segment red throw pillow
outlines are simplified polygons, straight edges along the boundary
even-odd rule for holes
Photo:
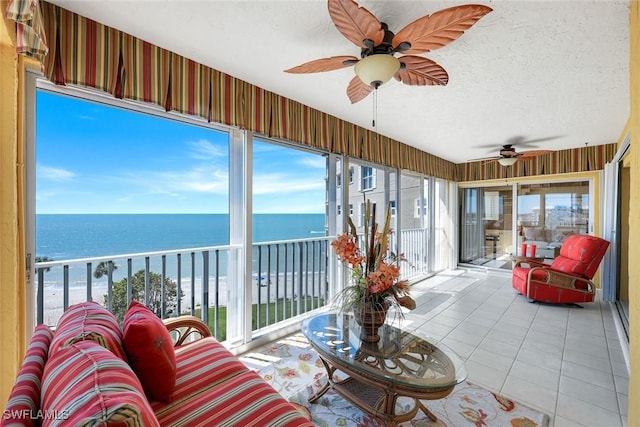
[[[176,360],[172,340],[167,329],[160,319],[149,309],[144,305],[136,301],[131,301],[123,322],[124,346],[130,365],[138,377],[147,395],[154,400],[168,402],[175,387],[176,377]]]

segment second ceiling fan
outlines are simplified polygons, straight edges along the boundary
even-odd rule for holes
[[[500,150],[498,156],[485,158],[477,159],[470,160],[470,162],[479,161],[493,161],[497,160],[502,166],[510,166],[516,163],[517,159],[527,159],[546,154],[553,153],[555,150],[530,150],[522,152],[516,152],[515,146],[514,148],[512,144],[504,144]]]
[[[448,75],[445,69],[432,60],[417,55],[445,46],[458,38],[481,18],[493,10],[487,6],[474,4],[451,7],[420,18],[409,24],[396,33],[392,32],[385,23],[381,22],[369,11],[352,0],[328,0],[329,14],[337,29],[350,41],[361,48],[360,57],[352,56],[336,56],[314,60],[286,70],[289,73],[311,73],[331,71],[355,65],[356,76],[351,80],[347,88],[347,94],[352,103],[357,103],[392,77],[408,85],[422,86],[429,85],[447,85]]]

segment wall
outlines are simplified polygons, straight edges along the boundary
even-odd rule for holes
[[[620,228],[618,236],[629,236],[629,217],[630,189],[631,171],[629,166],[621,168],[621,186],[620,190],[621,196],[621,202],[620,209],[621,221]],[[619,280],[619,299],[622,301],[629,301],[629,279],[628,272],[629,258],[628,254],[629,248],[629,241],[623,238],[620,242],[620,262],[621,268]]]
[[[4,19],[4,12],[7,6],[7,0],[0,0],[0,9],[3,13],[0,19],[0,113],[0,180],[0,308],[0,393],[0,404],[4,406],[15,378],[24,354],[27,336],[31,333],[26,331],[26,309],[25,294],[23,245],[24,241],[22,225],[19,219],[23,217],[21,201],[22,175],[22,153],[18,143],[21,116],[18,100],[20,96],[19,73],[24,69],[22,59],[17,56],[15,48],[15,24]]]
[[[637,243],[640,239],[640,155],[632,149],[630,156],[629,154],[631,167],[630,186],[629,227],[629,259],[635,261],[628,264],[629,273],[630,325],[630,368],[628,425],[631,427],[640,425],[640,373],[640,286],[637,286],[640,282],[640,248]],[[632,145],[640,140],[640,2],[632,1],[630,5],[630,23],[629,27],[630,43],[630,99],[631,103],[630,120],[631,141]]]

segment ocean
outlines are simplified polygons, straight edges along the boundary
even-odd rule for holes
[[[229,244],[228,214],[36,214],[36,257],[46,257],[53,261],[91,257],[107,256],[156,251],[223,245]],[[322,237],[325,229],[325,214],[254,214],[253,219],[253,242],[261,242]]]
[[[228,215],[224,214],[37,214],[36,219],[36,257],[46,257],[51,261],[64,261],[85,258],[100,257],[225,245],[229,243]],[[253,218],[254,243],[302,239],[317,239],[324,236],[325,218],[324,214],[255,214]],[[68,262],[69,303],[85,301],[87,297],[87,282],[91,280],[90,291],[93,299],[101,303],[107,299],[107,277],[93,278],[84,262]],[[54,325],[63,311],[63,296],[64,270],[60,265],[43,270],[44,312],[44,322]],[[192,264],[188,253],[183,256],[180,271],[183,308],[201,302],[203,267],[202,254],[197,252]],[[220,296],[219,304],[225,305],[228,297],[226,276],[228,261],[226,251],[222,251],[217,258],[214,252],[209,254],[209,289]],[[258,264],[257,252],[254,248],[253,267],[255,284],[261,284],[267,270],[267,258],[262,259],[263,264]],[[166,256],[166,275],[172,280],[178,280],[177,255]],[[115,261],[114,283],[127,277],[127,262],[120,258]],[[158,255],[149,258],[149,271],[156,273],[162,272],[162,259]],[[132,273],[145,268],[145,258],[133,257],[132,262]],[[267,297],[265,288],[257,286],[253,297],[254,301]],[[292,295],[293,278],[285,278],[281,269],[280,276]],[[286,258],[292,260],[292,253],[285,257],[281,255],[280,263]],[[194,282],[191,282],[191,272],[194,268]]]

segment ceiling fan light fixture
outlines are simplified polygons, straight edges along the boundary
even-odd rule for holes
[[[376,88],[389,81],[400,68],[400,61],[394,56],[387,54],[373,54],[361,59],[355,66],[355,74],[366,84]]]
[[[510,166],[514,165],[517,161],[517,157],[503,157],[497,160],[503,166]]]

